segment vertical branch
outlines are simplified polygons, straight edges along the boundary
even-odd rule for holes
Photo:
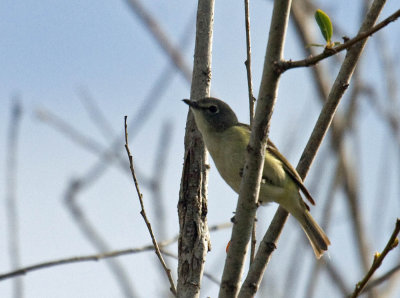
[[[180,227],[178,247],[178,274],[177,297],[199,297],[206,253],[210,249],[207,222],[207,192],[208,170],[206,150],[201,135],[196,126],[193,115],[189,111],[185,132],[185,152],[178,206],[179,223]],[[199,0],[196,25],[196,37],[191,92],[191,99],[197,99],[209,96],[211,83],[211,59],[214,7],[214,0]]]
[[[281,61],[283,56],[283,49],[291,4],[291,0],[275,1],[273,10],[266,55],[256,110],[250,140],[246,154],[246,163],[244,168],[240,191],[235,217],[235,221],[232,233],[231,243],[226,260],[222,280],[219,297],[236,297],[238,294],[240,281],[242,274],[247,248],[256,211],[261,178],[265,155],[269,123],[273,109],[276,100],[280,73],[275,66],[277,62]],[[245,295],[248,293],[240,293]]]
[[[249,96],[249,108],[250,128],[253,125],[254,113],[255,98],[253,94],[252,78],[251,65],[251,48],[250,25],[249,4],[249,0],[244,0],[245,12],[245,17],[246,39],[246,46],[247,58],[245,62],[246,69],[247,75],[248,90]],[[254,219],[251,240],[250,264],[252,263],[255,255],[255,249],[257,241],[256,238],[256,225],[257,221],[256,216]]]
[[[256,100],[253,93],[252,77],[251,66],[251,42],[250,25],[249,4],[249,0],[244,0],[245,10],[245,17],[246,39],[246,46],[247,58],[245,62],[246,69],[247,73],[247,80],[248,86],[249,100],[250,122],[250,126],[252,127],[254,116],[254,105]]]
[[[9,255],[12,269],[17,269],[20,265],[20,256],[19,233],[19,229],[16,191],[17,169],[18,136],[21,120],[22,109],[17,97],[12,102],[8,141],[8,145],[6,159],[6,175],[7,179],[6,188],[6,205],[8,226],[9,248]],[[14,297],[19,298],[23,296],[23,286],[21,278],[15,278],[13,283]]]

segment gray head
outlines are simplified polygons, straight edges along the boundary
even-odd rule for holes
[[[222,132],[227,129],[237,124],[238,120],[235,114],[229,106],[229,105],[222,101],[218,99],[209,97],[198,100],[192,100],[184,99],[183,101],[190,106],[194,114],[197,126],[201,132],[204,130]]]

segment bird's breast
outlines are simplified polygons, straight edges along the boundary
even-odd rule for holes
[[[204,139],[208,150],[221,176],[231,188],[238,193],[241,181],[241,174],[243,170],[245,159],[245,152],[248,142],[248,136],[244,133],[242,133],[234,128],[230,128],[221,133],[214,133],[207,135]]]

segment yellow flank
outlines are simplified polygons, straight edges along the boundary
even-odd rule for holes
[[[244,130],[236,126],[227,129],[224,133],[215,132],[209,133],[205,139],[206,146],[212,157],[221,176],[237,193],[239,189],[241,181],[241,175],[245,160],[245,152],[249,138],[249,134]],[[237,146],[232,146],[232,142]]]
[[[250,131],[246,126],[240,125],[236,125],[229,128],[222,133],[213,131],[208,131],[208,133],[204,135],[204,140],[220,174],[225,181],[238,193],[241,181],[241,174],[243,170],[245,159],[246,148],[248,144],[250,136]],[[270,154],[266,154],[263,172],[263,183],[262,188],[266,191],[270,190],[278,195],[284,190],[280,189],[287,183],[287,176],[280,161]],[[267,202],[273,200],[272,198],[263,197],[263,191],[261,191],[260,202]],[[271,184],[274,186],[265,187],[264,183],[267,185]],[[231,145],[235,143],[235,147]],[[274,176],[270,174],[274,172]]]

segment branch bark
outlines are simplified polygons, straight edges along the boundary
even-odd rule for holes
[[[207,192],[208,170],[206,150],[201,135],[196,126],[193,115],[189,112],[186,125],[185,136],[185,153],[178,207],[179,223],[180,227],[178,247],[178,274],[177,297],[199,297],[201,283],[207,251],[210,249],[209,240],[209,232],[207,226]],[[213,30],[214,0],[199,0],[196,25],[196,38],[192,79],[191,94],[191,99],[197,99],[209,96],[211,81],[211,55]]]
[[[246,163],[240,188],[240,192],[235,217],[235,221],[232,233],[231,244],[226,259],[219,296],[220,297],[237,297],[239,290],[239,284],[242,273],[253,222],[256,213],[258,197],[266,147],[270,119],[276,99],[280,74],[275,67],[276,63],[282,60],[284,42],[288,21],[291,3],[291,0],[275,1],[271,23],[264,67],[255,115],[249,144],[246,156]]]

